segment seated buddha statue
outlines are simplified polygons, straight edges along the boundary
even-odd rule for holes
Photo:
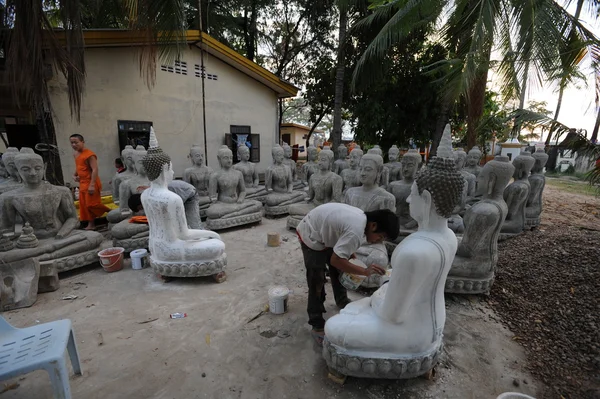
[[[381,173],[378,181],[377,184],[382,187],[386,187],[389,182],[389,169],[388,169],[384,167]],[[378,145],[375,145],[375,146],[368,150],[366,154],[374,154],[383,157],[383,153],[381,149]]]
[[[237,226],[261,221],[263,207],[260,201],[246,199],[246,191],[243,174],[238,170],[232,168],[233,162],[233,155],[228,146],[224,145],[218,150],[217,157],[221,168],[211,175],[209,185],[209,193],[212,203],[206,211],[207,219],[207,228],[214,230]]]
[[[224,270],[226,263],[225,245],[218,234],[209,230],[191,229],[187,227],[184,204],[180,196],[170,191],[167,186],[174,176],[170,157],[158,146],[154,130],[151,129],[148,153],[143,160],[143,165],[146,170],[151,183],[149,188],[142,193],[141,199],[148,221],[150,232],[149,238],[150,262],[154,270],[163,276],[195,277],[199,276],[212,275],[218,283],[226,279]]]
[[[292,158],[292,154],[293,152],[291,147],[287,143],[283,143],[282,147],[284,152],[284,157],[283,164],[289,167],[291,171],[292,175],[293,187],[294,190],[300,190],[304,188],[304,186],[301,180],[297,175],[296,162]]]
[[[331,171],[334,155],[331,150],[322,150],[318,156],[319,171],[311,175],[309,182],[308,193],[305,203],[298,203],[289,205],[289,215],[287,221],[287,227],[295,229],[306,214],[317,206],[330,202],[340,202],[342,198],[342,188],[343,182],[341,177],[335,173]]]
[[[411,190],[418,171],[422,162],[422,157],[416,149],[410,149],[402,158],[401,162],[402,168],[400,173],[403,178],[401,180],[391,181],[387,188],[389,192],[394,195],[396,202],[396,214],[399,220],[400,228],[404,230],[413,230],[417,227],[417,223],[410,215],[407,199],[410,195]]]
[[[254,163],[249,162],[250,156],[250,151],[248,147],[244,145],[238,147],[237,151],[237,155],[240,160],[241,161],[233,165],[233,169],[240,171],[242,173],[244,181],[246,193],[246,199],[251,199],[264,202],[267,192],[265,187],[259,185],[259,175]]]
[[[323,355],[330,370],[337,374],[359,377],[395,379],[413,378],[425,374],[435,366],[442,351],[443,332],[446,318],[444,294],[444,283],[452,263],[457,246],[456,236],[447,226],[447,218],[460,199],[463,179],[455,168],[451,145],[451,139],[449,135],[441,139],[436,158],[432,159],[427,170],[420,173],[413,184],[409,198],[410,214],[418,222],[418,230],[402,241],[393,252],[391,259],[393,270],[389,282],[379,288],[372,296],[352,302],[326,322]]]
[[[544,167],[548,160],[548,154],[545,153],[543,148],[537,148],[535,152],[531,155],[535,160],[534,166],[532,167],[531,174],[529,177],[530,187],[530,193],[526,205],[526,225],[529,227],[535,227],[540,225],[540,217],[542,210],[542,195],[545,185]]]
[[[2,184],[5,180],[9,178],[10,175],[9,174],[5,166],[1,156],[0,157],[0,184]]]
[[[465,170],[470,173],[477,177],[481,169],[479,165],[482,155],[482,153],[478,146],[474,146],[469,151],[465,163]]]
[[[265,214],[270,215],[282,215],[288,213],[288,205],[304,201],[305,196],[305,192],[301,191],[294,191],[292,173],[289,167],[283,163],[284,157],[284,151],[281,146],[275,145],[272,150],[272,155],[274,163],[266,170],[265,177],[265,186],[269,194],[266,196]]]
[[[477,178],[477,194],[482,199],[466,210],[464,218],[464,233],[462,238],[459,242],[458,250],[448,277],[445,291],[451,293],[458,293],[475,294],[488,292],[493,282],[495,268],[498,257],[497,243],[500,232],[508,211],[507,206],[503,198],[503,193],[513,174],[514,168],[507,156],[497,156],[492,160],[484,165]]]
[[[465,184],[463,188],[463,194],[461,203],[457,206],[448,222],[449,226],[455,233],[460,234],[464,233],[464,224],[462,216],[468,203],[471,203],[475,195],[476,179],[474,175],[464,170],[464,166],[467,155],[465,151],[461,148],[457,148],[454,152],[455,163],[457,169],[461,174],[465,180]]]
[[[206,217],[206,210],[210,205],[211,201],[208,192],[210,177],[213,172],[212,168],[204,165],[204,151],[200,145],[193,145],[190,150],[189,157],[193,165],[192,167],[185,169],[183,176],[183,180],[188,183],[193,185],[196,189],[200,198],[200,213],[202,217]]]
[[[368,153],[361,158],[360,162],[358,175],[361,186],[348,189],[344,195],[343,203],[357,207],[366,212],[382,209],[388,209],[395,213],[395,196],[376,184],[380,179],[383,172],[383,158],[379,155]],[[388,270],[389,261],[387,249],[384,243],[380,243],[370,244],[365,242],[356,253],[357,258],[367,264],[375,264]],[[380,275],[372,275],[364,280],[361,286],[367,288],[379,287],[382,281]]]
[[[0,183],[0,194],[22,187],[22,181],[17,168],[15,164],[15,158],[18,153],[19,155],[19,150],[14,147],[9,147],[3,155],[1,161],[4,165],[9,176],[4,181]]]
[[[312,174],[319,170],[319,165],[317,162],[317,157],[318,153],[316,148],[313,146],[309,146],[307,149],[307,162],[302,165],[302,180],[304,185],[308,187],[309,180]]]
[[[508,208],[508,213],[501,229],[501,233],[514,234],[521,234],[525,228],[526,218],[526,204],[530,191],[529,175],[535,161],[529,152],[524,151],[514,158],[512,163],[515,168],[513,176],[514,181],[505,188],[503,196]]]
[[[341,176],[342,171],[349,167],[347,159],[348,153],[348,149],[344,144],[340,144],[337,149],[337,158],[333,164],[333,172]]]
[[[388,168],[389,183],[403,179],[402,178],[402,164],[398,160],[400,156],[400,151],[395,144],[388,150],[388,156],[389,162],[384,164],[384,168]]]
[[[131,145],[126,145],[121,153],[121,157],[126,167],[124,171],[120,173],[116,173],[113,177],[111,182],[112,188],[112,197],[114,203],[118,205],[120,203],[119,198],[119,189],[122,182],[127,180],[135,175],[135,168],[133,158],[133,154],[134,150]]]
[[[102,234],[93,231],[75,230],[79,222],[71,191],[67,188],[52,185],[44,180],[45,166],[42,157],[34,153],[31,148],[24,147],[14,158],[13,162],[23,182],[22,186],[6,192],[0,196],[0,234],[9,233],[16,233],[15,228],[17,224],[29,223],[39,243],[31,248],[15,248],[2,253],[1,260],[7,263],[35,257],[41,262],[58,260],[65,257],[76,256],[84,258],[83,261],[92,259],[87,264],[97,260],[96,254],[103,239]],[[92,250],[92,258],[86,255]],[[82,265],[73,260],[77,267]]]
[[[348,163],[349,167],[343,170],[340,176],[342,177],[343,181],[343,194],[350,188],[356,187],[360,186],[360,181],[358,175],[360,161],[363,155],[363,152],[359,146],[356,146],[350,153]]]
[[[464,167],[468,156],[467,155],[463,148],[457,148],[454,152],[457,170],[461,173],[467,183],[466,191],[467,199],[473,197],[475,193],[476,183],[476,179],[475,175],[467,171]]]

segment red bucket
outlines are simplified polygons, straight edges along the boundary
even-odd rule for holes
[[[123,266],[124,248],[120,247],[113,247],[102,250],[98,254],[100,261],[101,265],[106,272],[115,272],[121,270]]]

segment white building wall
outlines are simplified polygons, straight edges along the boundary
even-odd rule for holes
[[[202,83],[200,78],[195,77],[194,64],[200,64],[200,50],[191,46],[183,52],[181,60],[187,62],[187,75],[183,75],[162,71],[158,65],[155,85],[150,91],[139,71],[138,54],[135,48],[116,47],[112,48],[86,48],[87,77],[81,113],[81,123],[71,119],[65,81],[62,75],[56,76],[49,84],[57,140],[61,153],[61,161],[66,183],[70,180],[75,166],[68,137],[75,132],[85,136],[87,146],[98,155],[103,190],[110,190],[109,183],[115,172],[114,159],[119,156],[117,120],[149,121],[153,123],[161,147],[171,156],[176,176],[181,176],[184,169],[190,165],[188,157],[190,146],[195,143],[204,144],[202,99]],[[216,152],[223,143],[230,125],[250,125],[253,133],[261,133],[261,161],[257,167],[261,173],[271,163],[270,150],[276,139],[276,124],[277,97],[274,91],[212,56],[205,54],[206,73],[217,75],[217,80],[205,80],[206,118],[209,167],[218,168]]]

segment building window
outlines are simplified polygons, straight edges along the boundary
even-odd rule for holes
[[[175,61],[173,66],[161,65],[161,71],[183,75],[187,75],[187,62],[183,61]]]
[[[260,162],[260,135],[251,133],[251,126],[230,125],[230,133],[225,135],[225,143],[232,151],[234,155],[234,164],[240,161],[237,157],[237,149],[238,145],[247,145],[250,150],[250,162],[256,163]]]
[[[217,74],[203,73],[206,69],[206,67],[202,68],[200,64],[195,64],[194,69],[194,76],[197,78],[201,78],[205,77],[209,80],[218,80],[218,76]]]
[[[132,145],[134,148],[138,145],[142,145],[147,149],[149,145],[149,137],[150,129],[153,125],[153,123],[148,121],[119,120],[117,123],[118,127],[118,132],[120,151],[124,149],[126,145]]]

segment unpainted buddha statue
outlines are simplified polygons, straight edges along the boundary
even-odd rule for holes
[[[394,195],[396,202],[396,214],[399,220],[400,228],[406,230],[411,230],[417,228],[417,223],[410,215],[407,199],[410,195],[413,184],[423,159],[417,149],[410,149],[402,158],[401,162],[402,168],[401,172],[402,180],[392,181],[388,186],[388,191]]]
[[[348,153],[348,149],[344,144],[340,144],[337,149],[337,158],[334,162],[333,167],[333,172],[341,176],[342,171],[350,167],[347,160]]]
[[[308,195],[306,199],[306,203],[298,203],[289,205],[289,215],[287,221],[287,228],[295,229],[306,214],[317,206],[330,202],[340,202],[342,198],[342,190],[343,182],[342,178],[331,170],[331,167],[335,156],[331,150],[322,150],[318,156],[319,171],[315,173],[310,177],[308,191]]]
[[[525,228],[526,216],[525,212],[526,204],[530,191],[529,175],[535,161],[529,152],[524,151],[514,158],[512,163],[515,168],[513,176],[514,182],[508,185],[504,191],[503,196],[508,208],[508,212],[500,233],[515,234],[521,234]]]
[[[5,167],[9,177],[0,183],[0,194],[22,187],[22,181],[17,168],[15,164],[15,158],[18,153],[19,155],[19,150],[14,147],[8,147],[6,151],[2,156],[1,161]],[[34,151],[30,149],[32,153]]]
[[[495,268],[498,257],[497,243],[500,232],[508,211],[507,206],[503,198],[503,191],[511,179],[514,169],[507,156],[497,156],[491,161],[486,163],[478,175],[476,194],[482,199],[466,210],[464,218],[464,235],[460,241],[456,255],[446,283],[445,292],[473,294],[489,292],[493,281]]]
[[[196,144],[191,147],[189,157],[193,165],[192,167],[185,169],[183,176],[183,180],[188,183],[193,185],[196,189],[200,198],[200,211],[201,217],[206,217],[206,210],[210,205],[211,201],[208,192],[210,177],[214,172],[213,169],[204,164],[204,152],[201,146]]]
[[[296,162],[292,158],[292,154],[293,152],[291,147],[287,143],[283,143],[282,147],[284,152],[284,157],[283,164],[289,167],[292,174],[293,188],[295,190],[300,190],[304,188],[304,186],[302,182],[297,175]]]
[[[529,227],[537,227],[540,223],[540,217],[542,210],[542,196],[545,185],[545,181],[544,168],[548,160],[548,154],[545,153],[543,148],[537,148],[535,152],[531,156],[536,160],[529,176],[530,188],[530,193],[526,205],[526,225]]]
[[[343,193],[345,194],[346,191],[351,188],[360,186],[360,182],[358,174],[359,170],[359,165],[361,160],[363,156],[363,152],[359,146],[356,146],[350,153],[348,163],[349,167],[343,170],[341,174],[343,181]]]
[[[463,148],[457,148],[454,152],[455,160],[457,169],[461,174],[467,183],[466,192],[467,199],[473,197],[475,193],[476,185],[476,179],[475,175],[469,172],[464,168],[466,161],[468,157],[466,153]]]
[[[237,155],[240,160],[241,161],[233,165],[233,169],[240,171],[243,176],[246,192],[246,199],[250,199],[260,201],[261,203],[265,201],[267,193],[266,188],[263,186],[259,185],[259,175],[255,163],[249,162],[250,156],[250,151],[248,147],[244,145],[238,146]]]
[[[403,179],[402,178],[402,166],[401,161],[398,161],[400,155],[400,151],[395,144],[388,150],[388,156],[389,162],[384,164],[384,167],[388,169],[389,183]]]
[[[102,234],[92,231],[75,230],[79,222],[71,191],[65,187],[54,186],[43,180],[45,173],[45,167],[42,157],[34,153],[31,148],[24,147],[14,158],[14,164],[23,182],[22,186],[0,195],[0,234],[13,233],[17,239],[20,233],[16,229],[16,225],[29,223],[32,233],[38,241],[34,247],[30,239],[18,241],[16,247],[3,253],[1,258],[3,262],[9,263],[35,257],[42,263],[51,262],[55,264],[58,271],[68,270],[89,264],[97,261],[97,253],[103,240]]]
[[[10,175],[9,174],[7,170],[1,157],[0,155],[0,184],[2,184],[5,180],[9,178]]]
[[[281,146],[275,145],[272,150],[273,164],[266,170],[265,179],[265,186],[269,193],[266,198],[265,211],[266,215],[283,215],[288,213],[288,205],[296,203],[303,202],[305,197],[305,192],[301,191],[294,191],[292,175],[290,168],[283,163],[284,159],[284,151]]]
[[[318,153],[317,148],[313,146],[309,146],[307,149],[307,162],[302,165],[302,180],[304,185],[308,187],[309,180],[312,174],[319,170],[319,165],[317,162],[317,157]]]
[[[412,186],[409,198],[410,214],[418,222],[418,230],[402,241],[393,252],[391,260],[393,269],[389,282],[381,287],[371,296],[351,303],[326,322],[323,355],[330,370],[336,374],[372,378],[400,379],[411,378],[425,374],[435,366],[442,352],[445,320],[444,282],[452,263],[457,246],[456,236],[447,226],[447,218],[460,200],[463,180],[455,167],[451,146],[451,139],[449,135],[442,138],[436,156],[432,159],[428,168],[419,174]]]
[[[384,167],[383,168],[378,181],[377,184],[382,187],[386,187],[389,182],[389,169],[388,169]],[[381,149],[378,145],[375,145],[375,146],[367,151],[367,154],[373,154],[378,155],[382,157],[383,153]]]
[[[119,189],[122,182],[127,180],[135,175],[135,167],[133,159],[133,154],[134,150],[131,145],[126,145],[121,153],[121,157],[126,167],[126,170],[120,173],[117,173],[113,176],[111,184],[112,186],[112,190],[113,202],[118,205],[120,203],[119,198]]]
[[[150,230],[149,242],[150,258],[150,263],[154,270],[162,276],[186,277],[211,276],[219,283],[227,279],[224,270],[227,262],[224,244],[217,233],[207,230],[189,229],[186,221],[184,204],[180,196],[170,191],[167,186],[174,176],[170,157],[158,146],[154,130],[151,129],[148,153],[143,160],[143,164],[148,173],[148,177],[151,182],[150,188],[144,191],[141,196],[143,207],[147,216]]]
[[[474,175],[464,170],[464,166],[467,156],[466,152],[461,148],[457,148],[454,152],[455,163],[457,169],[461,174],[465,180],[465,184],[463,188],[463,193],[462,200],[459,206],[457,206],[449,220],[449,228],[458,234],[462,234],[464,231],[464,224],[462,216],[468,203],[471,203],[475,195],[476,183],[476,179]],[[448,124],[445,128],[449,128]]]
[[[482,153],[478,146],[473,146],[468,152],[465,164],[465,170],[470,173],[477,177],[481,170],[481,166],[479,166],[480,161],[482,156]]]
[[[263,207],[261,201],[246,199],[246,190],[243,173],[233,168],[233,155],[228,146],[224,145],[219,150],[217,156],[221,168],[211,175],[209,185],[209,193],[212,203],[206,212],[207,216],[207,228],[214,230],[259,222],[262,220],[262,215]]]

